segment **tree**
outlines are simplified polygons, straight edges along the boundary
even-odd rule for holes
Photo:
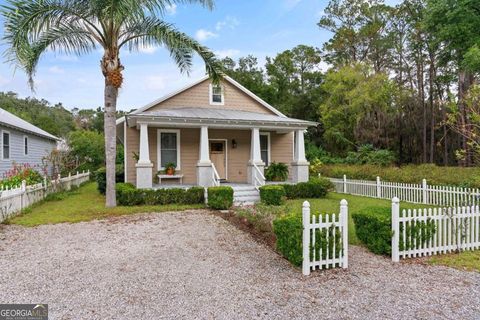
[[[104,121],[107,180],[106,207],[116,206],[115,187],[116,125],[116,106],[119,89],[123,81],[122,71],[125,69],[120,60],[120,53],[122,49],[133,51],[145,46],[162,46],[166,48],[181,71],[188,72],[192,64],[192,55],[195,51],[205,62],[207,72],[216,82],[221,76],[221,67],[212,52],[192,38],[181,32],[172,25],[162,20],[167,7],[175,3],[198,3],[208,8],[212,8],[214,0],[147,0],[143,1],[125,0],[100,1],[96,0],[36,0],[30,1],[10,0],[3,7],[2,13],[5,19],[4,38],[9,47],[7,54],[10,60],[24,70],[29,75],[29,82],[33,87],[33,79],[40,57],[49,50],[80,55],[91,52],[99,46],[104,52],[100,63],[101,71],[105,80],[104,103]]]

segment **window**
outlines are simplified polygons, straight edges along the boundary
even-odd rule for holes
[[[224,104],[224,100],[223,87],[218,85],[210,85],[210,104],[222,105]]]
[[[158,130],[158,147],[159,169],[164,169],[166,164],[171,163],[176,163],[176,169],[179,170],[180,168],[180,130]]]
[[[3,159],[9,159],[10,157],[10,133],[3,131],[2,134],[2,155]]]
[[[28,137],[26,136],[24,136],[24,155],[28,155]]]
[[[260,144],[261,158],[262,160],[265,164],[265,166],[268,166],[270,162],[270,134],[268,133],[260,133]]]

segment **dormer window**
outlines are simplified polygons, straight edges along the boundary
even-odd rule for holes
[[[223,87],[220,85],[212,85],[214,84],[210,85],[210,104],[213,105],[223,105],[224,103],[224,96]]]

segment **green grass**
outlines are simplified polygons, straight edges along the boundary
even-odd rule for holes
[[[105,208],[105,197],[98,192],[96,188],[96,183],[90,182],[74,191],[51,195],[48,200],[37,203],[20,215],[9,220],[5,223],[20,225],[30,227],[46,224],[52,224],[68,222],[71,223],[86,221],[130,214],[152,212],[178,211],[190,209],[204,208],[204,204],[192,205],[174,205],[152,206],[120,206],[113,208]]]
[[[462,270],[473,271],[480,272],[480,249],[475,251],[467,251],[459,253],[450,254],[444,255],[440,255],[432,257],[427,260],[427,263],[434,265],[442,265]]]

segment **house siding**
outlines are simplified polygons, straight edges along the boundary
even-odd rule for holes
[[[275,114],[257,101],[230,83],[225,81],[221,82],[224,88],[224,105],[210,105],[210,81],[206,80],[166,100],[144,111],[154,111],[162,109],[173,109],[189,107],[204,108],[211,108],[237,110],[269,114]]]
[[[227,181],[237,183],[245,183],[247,180],[247,167],[250,155],[251,130],[209,129],[209,139],[218,139],[227,140]],[[186,184],[194,184],[197,182],[196,171],[196,167],[199,155],[200,128],[184,128],[180,130],[180,162],[181,169],[177,172],[184,175],[183,182]],[[279,134],[275,132],[270,132],[271,146],[271,161],[282,162],[290,166],[293,159],[293,133]],[[127,145],[126,151],[127,182],[136,184],[136,173],[135,162],[132,156],[134,152],[139,152],[139,130],[127,127],[126,135]],[[157,130],[162,128],[148,128],[149,140],[149,149],[150,159],[153,163],[153,177],[158,170],[157,149]],[[237,148],[232,148],[232,140],[235,139],[237,144]]]
[[[24,164],[28,164],[32,166],[39,166],[39,171],[41,171],[42,163],[42,159],[46,156],[53,150],[56,148],[56,141],[47,139],[21,131],[8,127],[4,126],[0,124],[0,132],[7,131],[10,133],[10,159],[3,159],[3,135],[0,136],[0,179],[5,173],[5,172],[12,168],[13,163]],[[24,155],[24,136],[28,136],[28,155]]]

